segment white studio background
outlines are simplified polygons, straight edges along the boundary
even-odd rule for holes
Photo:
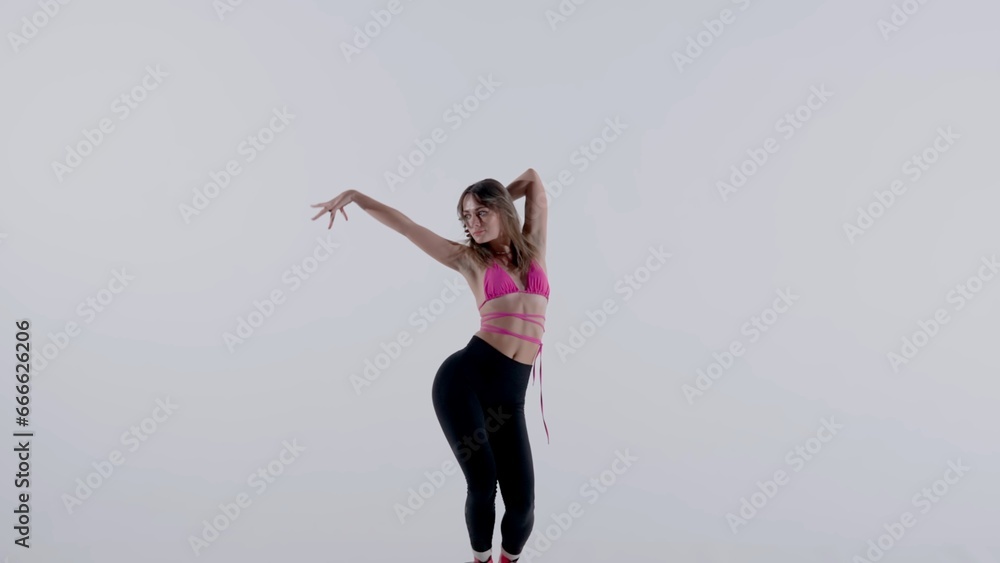
[[[552,288],[543,353],[545,405],[553,443],[545,444],[536,380],[526,399],[537,486],[535,528],[522,561],[849,562],[1000,562],[1000,464],[997,409],[1000,321],[1000,203],[995,172],[1000,114],[999,5],[983,0],[587,2],[417,2],[12,0],[0,7],[7,46],[0,53],[0,310],[3,320],[2,463],[3,548],[10,562],[468,561],[462,474],[441,472],[452,457],[431,407],[430,386],[440,362],[467,343],[480,322],[465,280],[352,204],[329,231],[310,206],[354,187],[453,241],[465,239],[454,212],[461,189],[487,176],[508,183],[530,166],[540,171],[549,195],[548,267]],[[16,546],[15,423],[15,321],[30,320],[35,363],[31,378],[30,550]],[[269,314],[237,345],[225,341],[258,307]],[[386,180],[410,156],[416,164],[397,183]],[[496,547],[504,504],[498,493]]]

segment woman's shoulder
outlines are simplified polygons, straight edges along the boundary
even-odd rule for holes
[[[462,251],[460,263],[462,273],[470,283],[480,277],[487,268],[482,259],[473,249],[466,247]]]

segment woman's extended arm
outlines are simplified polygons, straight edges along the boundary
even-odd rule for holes
[[[346,191],[332,200],[323,204],[313,205],[324,209],[314,219],[318,218],[327,212],[331,213],[331,227],[337,210],[343,211],[343,207],[349,203],[354,202],[378,221],[403,235],[433,258],[444,265],[463,273],[467,266],[465,246],[442,237],[413,221],[403,213],[354,189]]]
[[[406,236],[409,228],[415,224],[411,219],[399,211],[376,200],[356,190],[351,190],[352,196],[352,200],[360,207],[381,223]]]

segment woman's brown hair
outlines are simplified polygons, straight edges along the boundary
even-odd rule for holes
[[[460,195],[457,208],[458,218],[465,229],[466,243],[469,248],[468,255],[478,264],[484,268],[489,267],[493,262],[495,255],[487,245],[478,243],[472,239],[467,227],[462,220],[463,206],[466,196],[471,194],[478,203],[497,213],[500,217],[501,230],[510,239],[511,267],[517,274],[519,280],[523,279],[531,263],[538,255],[538,248],[523,235],[518,214],[508,190],[497,180],[490,178],[475,183],[466,188]]]

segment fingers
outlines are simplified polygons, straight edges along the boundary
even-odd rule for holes
[[[328,229],[332,228],[338,207],[340,212],[342,213],[346,220],[349,220],[345,209],[337,203],[341,196],[339,196],[328,202],[322,203],[312,204],[311,207],[320,207],[323,209],[311,219],[315,220],[322,216],[326,213],[330,213],[330,222],[328,226]]]

